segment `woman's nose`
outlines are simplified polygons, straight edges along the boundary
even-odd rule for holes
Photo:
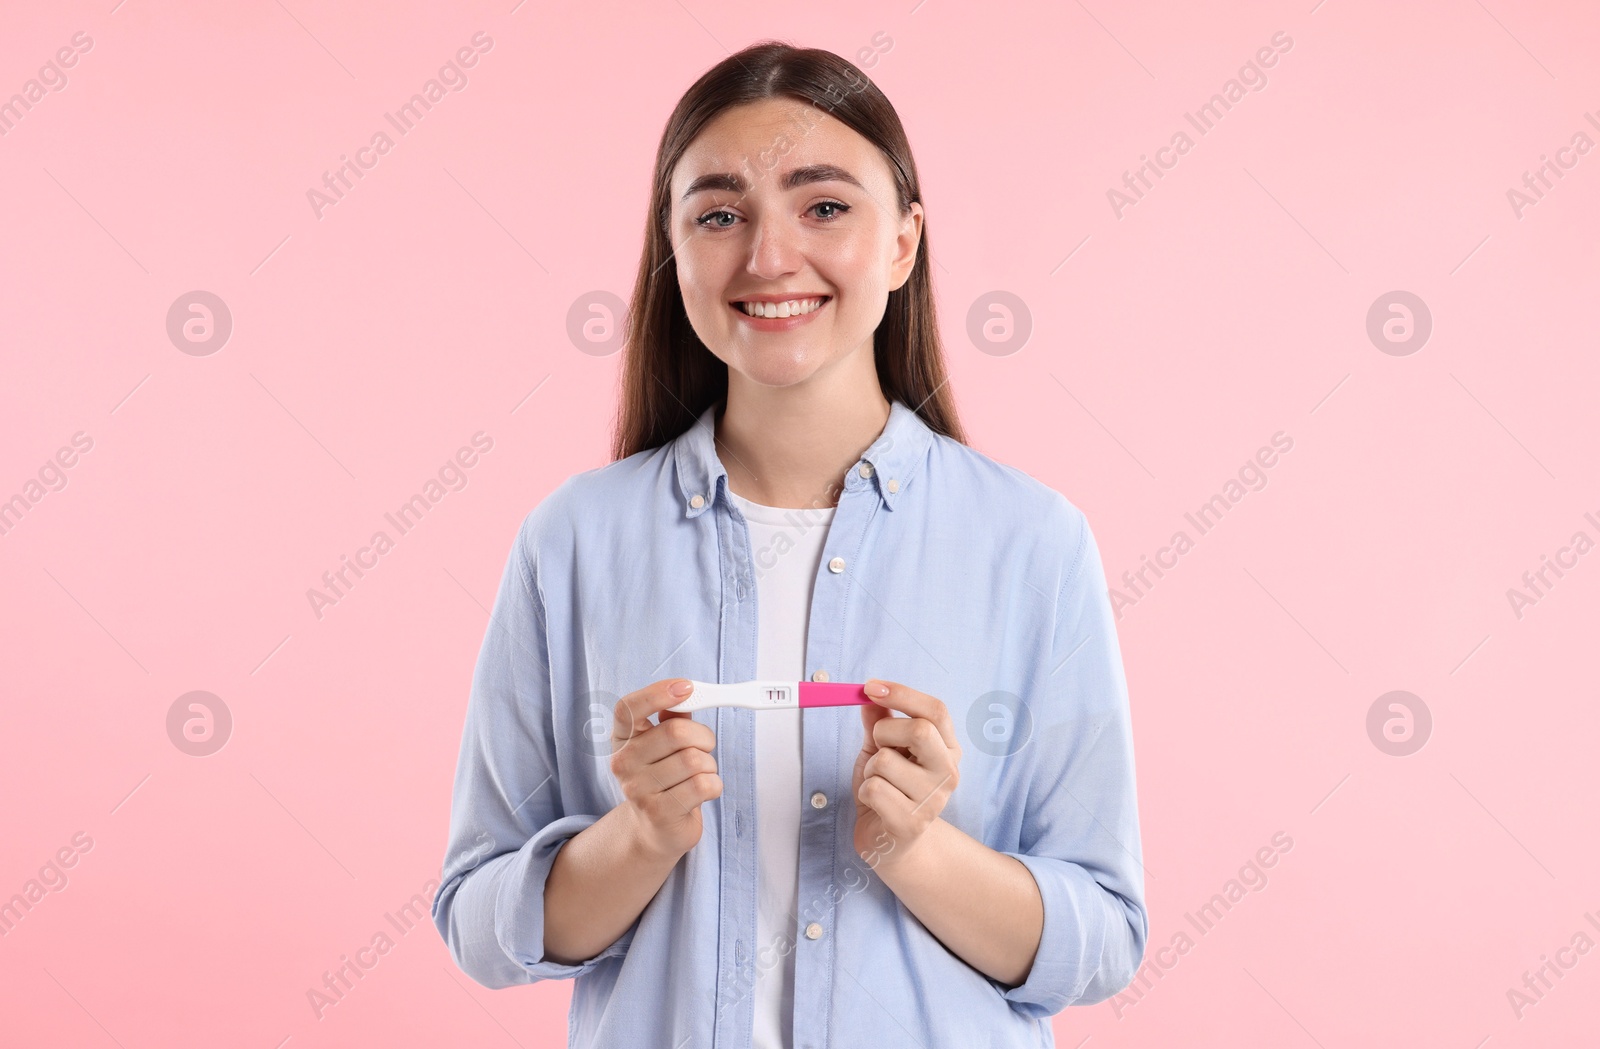
[[[751,274],[767,279],[773,279],[794,271],[798,266],[799,251],[796,231],[790,223],[780,218],[764,218],[752,223],[752,240],[747,268]]]

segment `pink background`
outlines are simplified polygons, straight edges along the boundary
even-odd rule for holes
[[[739,3],[354,5],[295,0],[230,5],[9,4],[0,45],[0,100],[16,92],[81,30],[93,46],[0,141],[4,201],[0,499],[16,495],[79,430],[94,444],[0,541],[0,679],[8,741],[0,768],[0,901],[18,892],[80,831],[93,845],[0,944],[0,1009],[8,1045],[159,1046],[562,1045],[570,983],[489,992],[457,971],[431,923],[414,928],[320,1021],[306,993],[438,875],[467,688],[500,571],[520,518],[563,477],[604,462],[619,359],[568,339],[568,308],[597,289],[626,298],[635,268],[654,148],[674,99],[727,53],[769,35],[858,58],[902,113],[921,169],[954,389],[977,448],[1057,487],[1089,515],[1113,586],[1185,528],[1196,543],[1118,623],[1133,705],[1153,952],[1189,928],[1195,948],[1149,977],[1144,997],[1066,1010],[1053,1021],[1062,1046],[1554,1046],[1591,1037],[1600,1012],[1600,951],[1588,954],[1519,1019],[1506,993],[1600,914],[1594,653],[1600,553],[1591,551],[1518,619],[1506,592],[1600,515],[1595,415],[1600,152],[1586,156],[1519,218],[1506,193],[1600,112],[1599,19],[1588,4],[1486,0],[1127,5],[810,4],[767,15]],[[480,30],[493,46],[408,136],[319,220],[305,194]],[[320,621],[305,596],[480,430],[493,450]],[[1293,43],[1248,95],[1120,219],[1106,195],[1281,30]],[[1414,693],[1432,714],[1431,738],[1409,757],[1384,754],[1367,734],[1368,708],[1394,689]],[[170,306],[196,288],[226,301],[234,329],[217,353],[181,353],[165,329]],[[234,722],[221,751],[194,758],[168,738],[168,708],[195,689],[219,696]],[[1433,333],[1417,353],[1383,353],[1366,332],[1369,307],[1397,288],[1428,304]],[[969,308],[995,289],[1021,297],[1033,316],[1026,345],[1004,356],[967,338]],[[1185,521],[1279,430],[1294,445],[1206,536]],[[1281,831],[1294,841],[1268,876],[1203,937],[1185,921]]]

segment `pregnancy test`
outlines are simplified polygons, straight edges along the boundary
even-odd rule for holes
[[[710,683],[690,680],[694,690],[677,704],[666,709],[677,712],[689,712],[714,707],[739,707],[751,709],[788,709],[848,705],[870,705],[874,701],[867,696],[861,683],[758,680],[732,683]]]

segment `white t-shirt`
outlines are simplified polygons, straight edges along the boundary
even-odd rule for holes
[[[802,803],[800,710],[755,711],[758,895],[754,989],[754,1049],[792,1049],[794,954],[797,931],[798,843]],[[814,582],[835,508],[774,508],[749,501],[729,491],[730,496],[747,519],[757,587],[758,630],[757,679],[805,680],[805,643]]]

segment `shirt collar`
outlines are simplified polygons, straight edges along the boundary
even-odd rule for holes
[[[844,476],[845,492],[871,486],[887,509],[892,510],[923,461],[935,434],[922,418],[898,399],[891,399],[890,415],[882,432]],[[695,518],[719,499],[727,496],[727,473],[714,447],[715,415],[724,400],[719,400],[704,410],[692,426],[673,441],[677,477],[686,517]],[[862,476],[863,463],[867,465],[867,478]]]

